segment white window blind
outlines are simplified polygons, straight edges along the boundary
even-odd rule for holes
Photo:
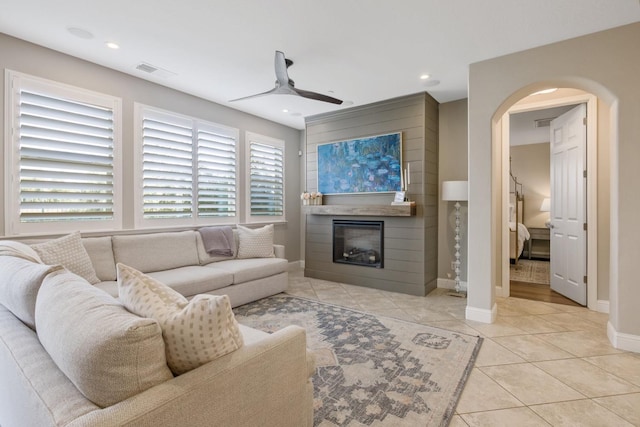
[[[138,226],[162,226],[174,224],[196,224],[233,222],[236,217],[237,130],[212,123],[142,105],[137,105],[137,114],[141,123],[140,149],[141,159],[137,162],[142,183],[141,194],[135,197],[140,205],[138,217]]]
[[[198,126],[197,139],[198,161],[197,169],[198,189],[198,212],[200,217],[236,217],[236,136],[215,127],[201,124]]]
[[[119,117],[119,101],[114,98],[56,84],[17,73],[10,72],[10,114],[12,118],[12,143],[7,156],[7,169],[13,178],[7,197],[9,232],[13,234],[32,232],[67,230],[92,227],[86,223],[94,223],[94,228],[119,228],[119,207],[117,194],[115,158],[116,148],[116,121]]]
[[[271,220],[284,218],[284,141],[278,140],[259,135],[248,133],[247,138],[249,149],[248,163],[249,175],[249,217],[258,220],[262,218]]]
[[[190,121],[160,114],[147,112],[142,123],[142,195],[143,215],[144,219],[177,218],[191,218],[193,214],[193,194],[192,181],[193,171],[192,162],[193,158],[192,147],[192,127]]]

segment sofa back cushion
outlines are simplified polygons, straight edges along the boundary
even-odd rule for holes
[[[26,259],[13,256],[0,256],[0,303],[12,312],[15,316],[32,329],[35,329],[35,311],[36,297],[42,283],[46,275],[54,271],[64,268],[59,265],[51,266],[32,262]]]
[[[101,237],[82,238],[82,243],[86,250],[95,270],[97,276],[100,281],[116,281],[116,270],[112,246],[111,236],[105,236]]]
[[[165,270],[192,265],[200,265],[196,243],[196,231],[158,233],[139,235],[113,236],[112,240],[115,263],[123,263],[145,273]]]
[[[152,319],[139,317],[127,311],[117,300],[68,271],[60,271],[48,275],[44,280],[37,298],[35,315],[38,338],[58,367],[90,401],[101,407],[107,407],[168,380],[173,377],[166,363],[164,343],[159,323]]]

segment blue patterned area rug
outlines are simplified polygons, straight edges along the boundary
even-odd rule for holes
[[[271,333],[291,324],[305,327],[307,334],[307,345],[316,357],[316,372],[313,378],[314,388],[314,425],[319,427],[340,426],[412,426],[448,426],[458,400],[482,342],[482,338],[357,311],[316,301],[280,294],[236,308],[234,312],[239,323]]]

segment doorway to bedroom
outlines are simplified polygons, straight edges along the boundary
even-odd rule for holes
[[[521,100],[505,116],[503,127],[503,154],[508,160],[503,159],[503,168],[509,171],[508,186],[502,186],[509,195],[502,198],[508,205],[509,225],[509,238],[502,241],[508,244],[509,262],[503,272],[503,295],[571,305],[586,305],[586,266],[582,268],[577,285],[585,289],[582,299],[558,287],[558,282],[567,270],[562,271],[559,266],[579,265],[576,255],[582,252],[583,261],[586,265],[586,232],[581,244],[585,247],[582,251],[562,249],[555,240],[562,236],[554,227],[562,218],[561,206],[568,205],[560,196],[574,195],[576,191],[584,191],[581,202],[582,211],[586,213],[586,178],[582,179],[582,164],[578,165],[580,170],[580,188],[572,187],[569,194],[558,185],[559,171],[565,177],[572,166],[558,161],[558,156],[553,156],[557,143],[551,148],[551,141],[557,141],[558,133],[550,128],[551,121],[561,116],[556,122],[560,122],[579,104],[586,105],[585,96],[566,96],[544,101],[536,100],[534,95]],[[550,218],[551,200],[554,196],[554,187],[556,195],[554,219]],[[578,304],[562,295],[562,293],[583,304]],[[583,149],[587,150],[585,137]],[[571,93],[572,89],[560,89]],[[552,242],[556,250],[551,250]]]

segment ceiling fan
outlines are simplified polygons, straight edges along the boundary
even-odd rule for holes
[[[343,101],[329,96],[310,91],[303,90],[295,88],[295,82],[288,77],[287,68],[294,64],[292,60],[285,58],[284,52],[279,51],[275,51],[275,72],[277,80],[275,82],[275,87],[269,91],[232,100],[228,102],[238,101],[266,95],[273,94],[279,94],[300,96],[306,98],[336,104],[342,104]]]

